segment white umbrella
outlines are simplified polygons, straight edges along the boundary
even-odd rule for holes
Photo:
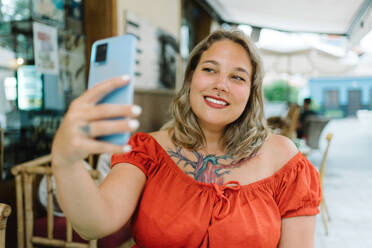
[[[344,55],[321,48],[312,46],[296,47],[289,49],[279,49],[274,47],[262,46],[259,48],[264,64],[265,70],[268,74],[273,73],[279,74],[284,73],[291,75],[298,74],[309,77],[314,76],[337,75],[346,73],[352,69],[357,65],[357,58],[351,53],[349,53]]]

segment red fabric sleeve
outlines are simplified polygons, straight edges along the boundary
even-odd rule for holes
[[[113,168],[116,164],[121,163],[128,163],[133,165],[137,167],[142,170],[147,178],[152,168],[153,170],[157,162],[157,155],[156,157],[157,145],[156,140],[149,135],[144,133],[137,133],[131,137],[128,143],[132,148],[131,152],[124,154],[114,154],[111,159],[111,168]]]
[[[306,157],[302,156],[292,164],[290,164],[288,170],[284,173],[277,190],[276,200],[278,205],[281,217],[284,218],[299,216],[315,215],[319,213],[318,207],[321,200],[321,190],[319,174],[315,167],[308,161]]]

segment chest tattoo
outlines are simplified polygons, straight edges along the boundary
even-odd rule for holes
[[[176,159],[178,165],[182,165],[184,168],[191,169],[191,171],[187,171],[186,173],[192,176],[196,180],[200,182],[209,183],[215,183],[221,185],[224,183],[223,176],[230,173],[232,168],[236,168],[241,166],[246,160],[235,162],[230,155],[224,155],[218,156],[213,154],[209,154],[204,156],[199,152],[195,151],[191,151],[194,156],[194,159],[190,159],[182,154],[182,148],[177,148],[176,151],[169,150],[167,151],[170,157]]]

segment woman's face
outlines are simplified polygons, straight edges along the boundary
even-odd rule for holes
[[[249,99],[250,93],[252,73],[252,67],[250,59],[246,50],[240,45],[228,39],[215,42],[210,48],[203,53],[191,79],[190,90],[190,104],[193,111],[197,117],[200,125],[203,129],[210,128],[221,130],[227,125],[235,121],[243,112]]]

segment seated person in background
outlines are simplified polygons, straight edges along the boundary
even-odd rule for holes
[[[264,119],[262,85],[262,65],[255,44],[239,31],[217,30],[199,43],[190,54],[182,87],[172,103],[172,119],[159,131],[150,134],[138,133],[132,136],[127,145],[119,146],[98,140],[94,137],[115,133],[135,131],[139,124],[134,118],[140,113],[140,107],[131,105],[97,104],[100,99],[113,90],[128,83],[128,79],[118,77],[104,82],[90,89],[72,103],[56,134],[52,148],[52,167],[56,180],[59,202],[65,214],[79,233],[86,238],[93,239],[105,236],[117,230],[126,223],[131,223],[136,248],[160,247],[209,248],[242,247],[259,248],[310,248],[314,247],[315,222],[321,198],[320,182],[317,170],[297,149],[290,139],[270,132]],[[82,162],[90,153],[113,153],[110,172],[98,188],[92,180]],[[125,119],[113,120],[114,117],[130,117]]]
[[[303,108],[300,115],[297,127],[297,137],[301,139],[302,138],[306,138],[305,129],[305,124],[307,117],[311,116],[312,115],[316,115],[316,112],[312,110],[311,109],[311,102],[312,102],[311,98],[305,98],[303,102]]]

